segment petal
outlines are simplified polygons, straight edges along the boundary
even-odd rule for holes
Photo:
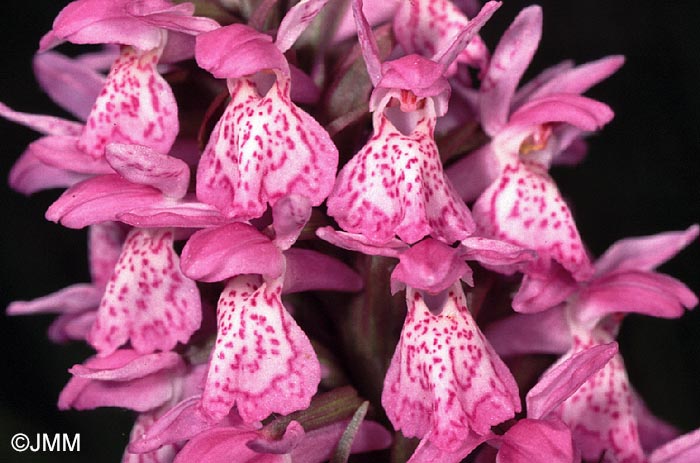
[[[616,271],[633,270],[649,271],[669,260],[696,239],[700,231],[700,226],[695,224],[683,231],[672,231],[649,236],[623,239],[613,244],[595,263],[596,275],[602,275]]]
[[[197,36],[195,54],[198,65],[218,78],[234,79],[249,76],[264,70],[278,70],[289,75],[289,68],[285,57],[273,43],[271,37],[243,24],[232,24]]]
[[[94,309],[99,305],[102,295],[102,291],[91,284],[75,284],[62,289],[54,293],[29,301],[17,301],[13,302],[7,307],[7,315],[24,315],[42,313],[76,314],[88,310]]]
[[[580,323],[593,325],[605,316],[612,313],[631,312],[665,318],[677,318],[683,315],[685,309],[689,309],[697,305],[698,299],[689,288],[679,281],[669,276],[657,273],[636,271],[628,271],[609,275],[596,279],[579,292],[577,304],[577,318]]]
[[[508,267],[533,260],[535,254],[529,250],[503,241],[474,236],[470,236],[461,241],[461,245],[459,249],[461,258],[468,260],[475,260],[482,264],[492,267],[499,268]]]
[[[285,463],[284,456],[276,455],[268,459],[256,459],[262,456],[249,448],[246,443],[259,436],[257,432],[251,431],[243,432],[236,428],[222,427],[224,428],[215,428],[201,433],[190,440],[178,454],[173,463],[205,462],[210,463],[230,463],[234,454],[237,462],[244,463]]]
[[[258,276],[244,275],[230,279],[220,298],[217,311],[218,332],[202,399],[202,408],[214,422],[226,416],[234,405],[244,422],[262,420],[272,413],[286,414],[308,407],[320,379],[320,366],[309,340],[283,306],[280,298],[281,281],[262,282]]]
[[[0,102],[0,116],[6,119],[23,125],[43,134],[49,135],[66,136],[74,136],[79,134],[82,129],[82,125],[75,122],[52,116],[34,114],[15,111],[4,104]]]
[[[618,345],[614,342],[592,346],[567,357],[548,369],[541,377],[538,382],[528,393],[526,399],[528,417],[536,420],[546,419],[549,414],[573,394],[590,378],[604,367],[618,352]]]
[[[447,295],[438,316],[431,313],[421,295],[409,287],[406,293],[409,310],[399,342],[385,379],[382,403],[392,424],[407,437],[422,437],[430,433],[430,441],[443,451],[456,452],[460,446],[463,438],[473,432],[482,435],[488,433],[491,427],[513,417],[521,408],[516,384],[511,374],[486,340],[469,313],[461,286],[457,282]]]
[[[532,100],[557,93],[581,94],[585,92],[593,86],[605,79],[617,71],[624,64],[624,57],[619,55],[613,55],[572,68],[563,70],[554,75],[530,94],[528,99]]]
[[[430,100],[426,100],[426,111],[420,115],[415,129],[408,134],[404,134],[395,127],[383,113],[375,113],[375,133],[365,146],[340,171],[335,187],[328,200],[328,212],[345,231],[362,235],[370,241],[379,244],[385,243],[397,236],[406,243],[413,243],[428,235],[448,243],[466,238],[474,228],[470,212],[458,196],[442,171],[442,166],[433,136],[435,117]]]
[[[15,163],[10,170],[8,182],[11,188],[23,194],[28,195],[45,189],[60,188],[67,188],[87,178],[86,174],[81,174],[50,166],[46,164],[37,157],[30,145]]]
[[[561,307],[556,307],[548,310],[532,314],[517,314],[497,321],[489,325],[486,331],[486,337],[499,355],[504,357],[514,355],[540,353],[547,354],[563,354],[570,349],[572,342],[571,336],[564,313]]]
[[[64,192],[49,208],[46,213],[46,218],[51,221],[60,223],[69,228],[82,228],[86,226],[106,221],[116,221],[119,214],[134,208],[149,206],[162,200],[162,193],[154,188],[143,185],[134,184],[115,174],[94,177],[77,184]]]
[[[282,20],[278,29],[275,44],[279,50],[283,53],[287,51],[315,18],[328,0],[303,0],[291,7]]]
[[[275,233],[275,245],[283,251],[289,249],[296,241],[311,216],[312,207],[307,198],[303,196],[293,195],[280,199],[272,208],[273,226]]]
[[[529,419],[521,419],[503,435],[502,443],[497,456],[496,463],[576,463],[576,452],[569,427],[558,421],[545,421]]]
[[[657,449],[651,454],[649,459],[650,463],[680,463],[696,461],[700,460],[700,428],[682,436],[672,441]]]
[[[678,437],[681,433],[674,426],[655,416],[651,413],[642,400],[637,394],[633,394],[634,409],[637,420],[639,436],[643,448],[647,454]]]
[[[37,158],[47,165],[58,168],[79,173],[96,175],[103,174],[110,174],[114,172],[112,168],[103,158],[95,159],[80,150],[77,144],[77,138],[72,136],[47,136],[39,139],[32,143],[29,147]]]
[[[101,356],[108,355],[129,340],[135,350],[141,353],[149,353],[157,350],[170,351],[178,342],[186,343],[201,323],[201,305],[199,293],[195,282],[187,278],[180,270],[179,259],[173,248],[173,232],[168,230],[134,229],[128,235],[118,262],[98,310],[98,317],[93,327],[88,340],[98,351]]]
[[[37,53],[33,61],[33,69],[38,82],[54,102],[81,120],[86,120],[94,103],[105,83],[105,78],[94,69],[81,62],[54,52]],[[79,131],[71,135],[79,135]]]
[[[438,294],[451,286],[460,279],[471,280],[472,272],[461,257],[456,249],[450,247],[441,242],[428,238],[413,246],[399,256],[400,261],[391,274],[392,293],[396,292],[407,285],[412,288],[422,290],[432,294]]]
[[[536,313],[556,306],[563,302],[574,293],[578,286],[576,282],[566,270],[560,265],[555,263],[548,269],[544,271],[536,271],[524,275],[521,285],[514,297],[512,302],[512,306],[515,311],[522,313]]]
[[[557,261],[579,281],[591,276],[593,270],[569,209],[554,182],[544,170],[537,165],[516,161],[516,164],[506,165],[500,177],[479,198],[473,208],[474,216],[481,235],[503,240],[519,246],[537,251],[539,258],[536,263],[536,267],[546,269],[550,264],[550,259]]]
[[[589,98],[578,95],[564,94],[553,94],[526,103],[511,115],[508,126],[531,126],[559,122],[570,124],[583,130],[592,131],[599,129],[613,118],[614,113],[608,105]]]
[[[171,463],[175,457],[180,447],[178,444],[169,444],[144,455],[131,453],[128,447],[124,452],[121,463]],[[140,414],[135,423],[130,434],[130,440],[135,439],[149,430],[155,420],[156,413],[151,412]]]
[[[184,161],[158,152],[146,146],[124,144],[118,143],[109,143],[105,149],[105,158],[112,168],[123,177],[133,183],[148,185],[158,189],[166,196],[179,199],[185,196],[189,185],[190,175],[189,167]]]
[[[183,363],[177,354],[167,353],[139,356],[136,352],[129,350],[122,350],[100,359],[93,358],[86,361],[85,366],[77,365],[70,370],[75,374],[60,394],[58,405],[61,410],[72,408],[80,410],[106,406],[116,406],[128,408],[138,411],[148,411],[171,399],[176,390],[175,379],[177,370],[182,368]]]
[[[96,311],[89,311],[76,314],[61,315],[53,321],[48,330],[48,336],[51,341],[57,343],[64,343],[73,340],[85,341],[96,317]]]
[[[356,272],[336,258],[311,250],[293,248],[285,251],[286,267],[284,278],[283,294],[313,290],[349,291],[354,292],[361,290],[363,285],[362,279]]]
[[[215,208],[207,204],[197,201],[192,193],[181,200],[173,202],[167,199],[131,209],[127,212],[117,213],[116,218],[120,221],[136,227],[147,228],[204,228],[221,226],[231,221],[225,217]]]
[[[78,143],[79,148],[96,159],[103,156],[105,145],[112,142],[146,146],[162,153],[169,153],[179,129],[177,105],[171,88],[157,71],[156,67],[160,54],[158,50],[141,53],[129,48],[124,48],[110,70],[104,87],[94,104]]]
[[[106,223],[96,224],[91,226],[88,231],[88,248],[90,268],[90,272],[94,285],[103,292],[119,259],[122,247],[125,237],[125,232],[122,226],[113,222],[104,222]]]
[[[581,450],[584,460],[598,460],[603,454],[612,461],[646,462],[637,429],[632,392],[622,359],[618,353],[608,363],[590,378],[551,414],[568,425],[572,431],[576,445]],[[584,332],[577,332],[574,342],[574,346],[569,356],[603,342],[609,342],[610,336],[597,330],[592,336]]]
[[[206,282],[222,281],[240,274],[260,274],[275,278],[284,272],[284,259],[278,248],[264,235],[250,225],[242,223],[232,223],[224,226],[210,229],[201,230],[192,235],[183,249],[181,263],[183,272],[193,279]]]
[[[432,463],[436,462],[445,463],[459,463],[475,449],[481,444],[486,441],[489,436],[482,436],[475,433],[468,433],[470,434],[460,436],[459,445],[453,450],[444,450],[435,444],[431,434],[423,438],[407,463]]]
[[[273,206],[279,200],[290,195],[305,196],[314,207],[323,202],[333,186],[339,153],[327,133],[313,118],[293,104],[289,98],[289,81],[278,74],[276,81],[264,97],[260,97],[252,81],[237,79],[231,88],[232,100],[214,131],[200,161],[197,174],[197,196],[201,201],[214,205],[229,217],[246,220],[262,216],[268,202]]]
[[[466,202],[472,202],[482,194],[486,188],[490,185],[498,178],[500,171],[500,165],[493,151],[493,146],[489,143],[459,159],[448,167],[445,171],[447,176],[454,186],[460,197]]]
[[[360,252],[367,255],[378,255],[388,257],[397,257],[404,250],[409,248],[406,244],[395,238],[383,244],[379,245],[374,244],[363,235],[344,232],[335,230],[330,227],[320,227],[316,232],[318,237],[338,247],[349,250]]]
[[[542,12],[540,6],[532,6],[522,10],[502,37],[494,52],[486,74],[482,82],[480,92],[481,97],[480,102],[482,125],[486,133],[492,136],[501,130],[506,124],[510,110],[510,104],[519,81],[533,57],[541,36],[542,22]]]
[[[304,439],[291,451],[292,462],[300,461],[306,463],[321,463],[329,460],[333,456],[333,452],[349,422],[342,421],[307,432]],[[351,453],[355,454],[388,448],[391,443],[391,435],[386,429],[377,423],[370,421],[363,421],[352,443]]]
[[[382,69],[378,46],[370,25],[363,11],[363,0],[352,0],[352,9],[356,27],[359,42],[370,79],[375,88],[382,77]]]

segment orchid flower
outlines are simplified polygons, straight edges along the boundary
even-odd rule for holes
[[[239,220],[247,220],[259,217],[265,212],[268,203],[273,206],[284,197],[291,194],[305,196],[313,206],[318,206],[324,201],[331,189],[338,160],[338,151],[325,130],[315,120],[291,101],[291,70],[283,53],[289,49],[324,4],[324,0],[304,0],[291,9],[283,20],[274,43],[271,37],[242,24],[234,24],[201,35],[197,38],[196,55],[198,64],[218,78],[226,78],[231,100],[211,135],[197,170],[197,196],[202,202],[213,205],[227,217]]]
[[[551,301],[537,301],[530,293],[541,291],[542,282],[551,273],[559,273],[558,265],[575,280],[583,280],[589,277],[593,270],[570,211],[547,171],[552,161],[569,147],[573,141],[583,133],[598,129],[612,118],[613,113],[606,105],[579,95],[584,91],[616,70],[622,63],[622,57],[612,57],[574,69],[564,65],[515,94],[517,83],[533,56],[541,34],[542,13],[539,7],[533,6],[522,11],[504,35],[496,48],[478,94],[478,106],[483,129],[492,139],[490,143],[450,169],[449,176],[464,188],[461,192],[467,201],[480,193],[473,210],[479,233],[538,251],[539,257],[527,270],[521,291],[514,304],[517,310],[540,310]],[[522,301],[527,292],[533,301]],[[566,297],[566,292],[559,292],[560,297]]]
[[[259,421],[273,413],[285,414],[307,407],[320,380],[320,365],[307,337],[284,307],[281,297],[283,290],[301,291],[311,289],[357,290],[361,286],[358,278],[352,271],[340,263],[313,251],[288,249],[306,220],[289,224],[283,213],[275,225],[279,239],[272,241],[249,224],[237,223],[198,231],[188,241],[181,255],[184,273],[201,282],[227,281],[217,307],[218,331],[202,398],[202,408],[213,423],[226,416],[234,405],[244,422]],[[316,276],[307,274],[303,282],[293,280],[295,263],[299,259],[309,264],[308,268],[326,269]],[[285,204],[277,203],[277,210]]]
[[[697,237],[700,227],[695,225],[684,231],[666,233],[647,237],[627,239],[614,244],[596,263],[593,277],[584,283],[564,303],[545,312],[531,315],[518,315],[492,325],[487,336],[501,355],[529,352],[542,352],[564,354],[558,364],[588,349],[611,342],[615,337],[624,313],[634,312],[668,318],[680,317],[686,308],[697,306],[698,298],[684,285],[675,279],[653,271],[656,267],[672,257]],[[659,461],[654,449],[675,436],[668,426],[651,416],[629,382],[622,357],[618,354],[569,398],[551,412],[571,428],[577,446],[585,459],[596,459],[604,455],[617,461],[644,462]],[[689,447],[682,452],[693,452],[699,444],[698,437],[680,437]],[[676,448],[677,444],[669,443],[670,447]],[[669,450],[658,450],[664,454]],[[670,461],[688,461],[679,459]]]
[[[191,55],[192,43],[182,36],[192,36],[216,28],[219,24],[207,18],[193,17],[194,7],[188,3],[174,5],[166,0],[149,0],[145,1],[127,0],[110,1],[100,0],[76,0],[63,9],[54,22],[53,29],[42,38],[39,51],[45,51],[65,41],[80,44],[100,44],[109,43],[122,45],[121,53],[112,66],[102,90],[95,101],[84,128],[72,150],[87,154],[96,160],[103,157],[106,144],[112,142],[142,145],[164,153],[169,151],[178,132],[177,105],[171,89],[157,70],[157,63],[170,43],[175,49],[169,51],[180,59]]]
[[[446,111],[450,88],[444,75],[448,66],[499,6],[498,2],[489,2],[476,17],[469,22],[463,30],[433,56],[432,60],[416,55],[410,55],[382,64],[378,54],[376,41],[362,11],[362,1],[355,0],[353,6],[360,43],[370,77],[375,88],[370,101],[370,109],[373,113],[374,134],[363,148],[339,172],[335,187],[328,200],[328,212],[346,232],[357,233],[378,244],[384,243],[397,236],[404,242],[411,244],[428,235],[449,243],[467,237],[474,227],[470,212],[456,194],[444,175],[433,135],[436,119]]]

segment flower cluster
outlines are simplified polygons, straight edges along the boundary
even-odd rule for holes
[[[73,376],[60,394],[58,408],[124,407],[139,413],[122,462],[343,462],[353,453],[372,452],[378,461],[459,462],[466,458],[499,463],[544,462],[688,463],[700,459],[700,430],[683,435],[653,416],[630,384],[615,338],[625,314],[632,312],[673,319],[697,305],[698,299],[682,282],[654,270],[697,238],[700,228],[621,240],[596,260],[588,253],[570,209],[548,171],[552,164],[576,165],[586,152],[585,139],[614,117],[609,106],[582,94],[614,73],[625,61],[616,55],[578,66],[566,61],[521,84],[540,40],[543,12],[535,5],[520,12],[491,51],[478,34],[501,3],[469,4],[470,17],[449,0],[414,0],[401,2],[302,0],[287,9],[270,0],[244,3],[211,0],[201,16],[195,4],[165,0],[75,0],[63,9],[41,41],[34,68],[45,91],[80,122],[15,111],[0,103],[0,115],[43,133],[13,165],[11,187],[27,195],[50,187],[67,189],[46,211],[46,218],[70,228],[89,228],[90,283],[79,283],[38,299],[11,303],[8,314],[58,313],[48,335],[55,342],[86,341],[96,354],[70,370]],[[511,370],[511,357],[540,353],[560,356],[531,388],[518,383]],[[100,50],[70,57],[53,50],[64,42],[98,45]],[[477,323],[476,312],[499,312],[496,322]],[[479,274],[502,284],[484,285]]]

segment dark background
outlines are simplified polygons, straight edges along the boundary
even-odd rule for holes
[[[581,234],[597,256],[616,240],[629,236],[683,229],[700,219],[700,152],[700,111],[699,2],[677,1],[670,8],[659,2],[608,1],[602,0],[568,1],[541,1],[545,16],[544,37],[529,74],[569,57],[580,63],[611,54],[624,54],[628,59],[622,70],[588,94],[609,104],[617,115],[601,134],[591,139],[590,155],[580,167],[554,171],[564,195],[571,199]],[[59,392],[69,377],[66,369],[90,355],[90,350],[77,344],[55,347],[44,336],[52,316],[9,318],[0,314],[0,373],[0,461],[71,462],[118,461],[131,427],[132,413],[119,410],[57,412],[55,403]],[[55,190],[26,198],[4,186],[9,168],[35,133],[0,119],[2,210],[0,309],[13,300],[34,298],[79,281],[88,281],[84,232],[65,229],[42,219],[46,208],[59,194]],[[659,320],[633,316],[626,319],[620,339],[632,382],[656,413],[685,430],[700,426],[700,312],[695,311],[678,320]],[[0,100],[16,110],[63,115],[38,89],[32,75],[30,61],[41,35],[50,28],[54,16],[68,2],[51,0],[5,0],[0,18],[2,51],[0,55]],[[9,438],[15,433],[81,433],[81,454],[17,454],[10,451]],[[696,294],[700,292],[700,246],[697,242],[661,270],[683,280]],[[533,2],[505,0],[505,4],[485,28],[483,35],[491,47],[522,7]]]

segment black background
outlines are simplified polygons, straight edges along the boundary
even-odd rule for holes
[[[683,1],[673,3],[594,0],[577,1],[542,1],[545,20],[543,40],[528,75],[569,57],[580,63],[611,54],[624,54],[628,59],[622,70],[588,94],[609,104],[617,115],[601,134],[591,139],[590,155],[580,167],[553,171],[563,192],[572,202],[580,232],[596,256],[617,239],[685,228],[700,219],[700,149],[700,54],[700,2]],[[59,392],[69,377],[66,369],[90,355],[90,350],[77,344],[55,347],[44,336],[52,316],[9,318],[0,314],[0,373],[0,461],[71,462],[118,461],[130,430],[132,413],[119,410],[57,412],[55,403]],[[31,299],[79,281],[87,281],[84,232],[65,229],[42,219],[44,210],[59,195],[57,191],[44,192],[28,198],[9,190],[5,184],[9,168],[35,134],[25,128],[0,120],[0,182],[2,193],[0,308],[17,299]],[[681,320],[658,320],[635,316],[626,319],[620,339],[632,381],[655,412],[687,431],[700,426],[700,312],[687,313]],[[53,18],[66,2],[51,0],[5,0],[0,15],[0,100],[16,110],[63,115],[38,89],[31,71],[31,57],[42,34],[50,28]],[[15,433],[81,433],[81,454],[17,454],[10,451],[9,438]],[[697,295],[700,291],[700,244],[696,242],[661,270],[685,281]],[[491,47],[522,7],[533,2],[507,0],[482,33]]]

